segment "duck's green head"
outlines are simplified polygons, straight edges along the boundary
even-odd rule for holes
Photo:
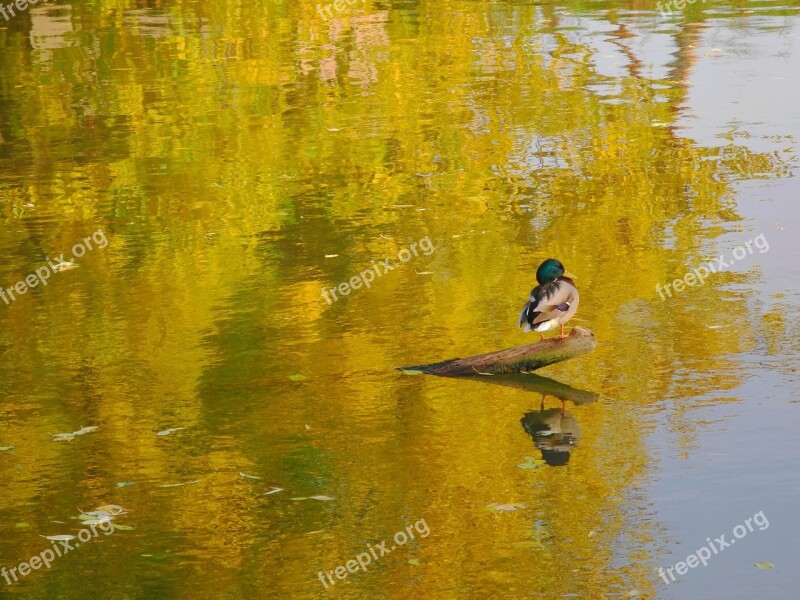
[[[569,277],[574,277],[567,273],[562,263],[556,259],[551,258],[546,260],[538,267],[536,275],[537,282],[541,285],[545,284],[565,275],[565,274]]]

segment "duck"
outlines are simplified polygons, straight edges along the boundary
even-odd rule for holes
[[[557,339],[565,339],[564,326],[577,312],[579,301],[579,293],[574,281],[577,277],[567,272],[563,265],[558,259],[548,258],[537,268],[536,277],[538,284],[530,293],[529,299],[524,306],[520,314],[518,327],[524,326],[524,332],[535,331],[540,333],[542,340],[546,339],[543,333],[560,325],[560,334]]]

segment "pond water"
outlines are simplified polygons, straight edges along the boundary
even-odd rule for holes
[[[800,252],[800,161],[800,7],[797,2],[687,3],[682,10],[648,2],[535,3],[503,2],[287,3],[257,0],[122,3],[99,0],[92,3],[43,2],[0,19],[0,532],[0,596],[26,598],[596,598],[738,599],[794,597],[800,578],[795,569],[800,493],[797,463]],[[537,338],[514,327],[541,261],[553,255],[576,274],[582,300],[574,324],[591,329],[599,342],[594,352],[537,372],[571,388],[533,378],[406,376],[395,368],[521,345]]]

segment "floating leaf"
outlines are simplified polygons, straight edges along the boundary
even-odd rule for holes
[[[124,508],[118,505],[102,505],[104,506],[97,507],[94,511],[100,512],[104,512],[109,513],[113,515],[117,515],[126,514]]]
[[[506,504],[490,503],[487,507],[497,512],[510,512],[515,511],[522,508],[526,508],[526,504],[522,504],[510,503]]]
[[[15,448],[15,446],[11,445],[13,446],[0,446],[0,452],[10,451],[11,450]]]
[[[77,431],[73,432],[73,436],[78,436],[93,432],[97,430],[99,426],[89,426],[87,427],[83,427]]]
[[[413,558],[409,558],[407,561],[407,563],[412,565],[419,566],[421,565],[421,561],[420,563],[419,559]]]
[[[189,481],[180,483],[168,484],[163,484],[156,487],[163,488],[172,488],[179,487],[190,484],[194,484],[199,483],[199,480],[191,480],[193,481]]]
[[[322,533],[325,531],[323,530],[316,530],[314,531],[308,532],[304,535],[310,535]]]
[[[71,261],[64,261],[56,264],[55,267],[55,271],[58,272],[67,271],[73,269],[78,268],[79,265]]]
[[[69,541],[77,538],[73,535],[55,535],[53,536],[40,536],[51,541]]]
[[[338,254],[324,254],[325,258],[332,258],[337,257],[340,255]]]
[[[766,562],[755,562],[754,566],[760,569],[774,569],[774,565],[772,563]]]
[[[336,498],[324,495],[316,495],[309,498],[312,499],[322,501],[331,501],[335,499]]]
[[[587,537],[590,538],[592,538],[596,536],[597,535],[597,531],[593,530],[589,532]]]
[[[113,528],[115,529],[113,530],[124,530],[122,531],[134,530],[134,528],[130,526],[119,524],[115,524]]]
[[[278,492],[283,491],[284,488],[274,487],[273,488],[266,492],[264,495],[270,495]]]
[[[238,472],[239,476],[250,479],[256,480],[260,480],[263,478],[261,477],[245,474],[244,472]]]
[[[179,427],[175,428],[170,428],[160,431],[155,435],[159,436],[164,436],[169,435],[172,433],[185,429],[185,427]]]
[[[116,488],[121,488],[133,486],[134,484],[133,482],[123,481],[124,482],[120,482],[116,483]]]
[[[525,462],[516,465],[518,468],[527,470],[536,469],[546,464],[544,460],[538,459],[533,458],[535,457],[525,456]]]
[[[306,431],[308,431],[312,429],[310,425],[306,424],[305,423],[304,427]]]
[[[157,555],[149,554],[143,554],[140,556],[149,558],[154,561],[159,562],[164,562],[170,559],[170,557],[166,555],[162,554]]]
[[[301,374],[294,374],[289,376],[289,379],[293,381],[304,381],[308,379],[309,378]]]
[[[95,525],[99,525],[111,522],[114,519],[109,515],[108,517],[102,518],[88,519],[83,521],[83,524],[88,526]]]
[[[307,497],[293,497],[289,499],[293,501],[301,501],[306,500],[309,498]]]
[[[99,426],[87,426],[80,429],[74,432],[53,434],[50,434],[54,441],[71,441],[74,437],[83,435],[97,430]]]
[[[84,513],[79,515],[78,519],[82,521],[86,521],[103,520],[105,521],[110,520],[113,518],[111,514],[106,512],[93,511],[90,513]]]
[[[424,374],[424,372],[420,370],[410,369],[400,369],[403,374],[411,376],[420,375]]]

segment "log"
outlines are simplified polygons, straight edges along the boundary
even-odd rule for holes
[[[466,358],[456,358],[436,363],[398,368],[397,370],[419,372],[440,376],[452,377],[479,374],[496,374],[527,372],[592,352],[596,348],[597,341],[593,333],[589,330],[576,325],[564,339],[552,338],[517,347],[487,353]]]

